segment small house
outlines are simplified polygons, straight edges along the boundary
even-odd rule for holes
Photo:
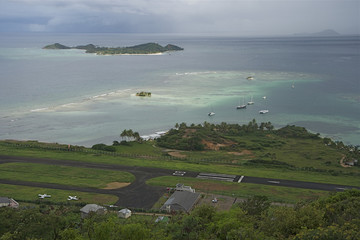
[[[87,204],[82,208],[80,209],[81,215],[82,218],[86,218],[91,212],[93,212],[97,214],[103,214],[107,212],[107,209],[104,207],[100,206],[96,204]]]
[[[0,197],[0,207],[6,207],[17,208],[19,207],[19,203],[14,200],[14,199],[6,197]]]
[[[175,211],[179,211],[190,212],[198,201],[200,197],[200,195],[201,194],[188,191],[175,191],[160,209],[165,210],[169,212]]]
[[[118,217],[123,218],[129,218],[131,215],[131,210],[130,210],[126,208],[124,209],[120,209],[122,210],[118,211]]]

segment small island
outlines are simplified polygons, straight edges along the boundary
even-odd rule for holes
[[[144,91],[136,93],[136,96],[145,97],[151,97],[151,92],[145,92]]]
[[[55,44],[48,45],[42,48],[45,49],[76,49],[85,50],[86,53],[94,53],[98,55],[108,55],[131,54],[157,54],[172,51],[180,51],[185,49],[171,44],[169,44],[164,47],[156,43],[147,43],[133,46],[129,47],[102,47],[96,46],[92,44],[70,47],[63,45],[59,43],[53,43]]]

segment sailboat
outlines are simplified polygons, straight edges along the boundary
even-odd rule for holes
[[[251,95],[251,100],[246,104],[249,105],[253,105],[254,104],[253,99],[253,97]]]
[[[235,108],[238,109],[245,109],[246,107],[246,103],[245,105],[244,100],[243,98],[243,103],[241,106],[239,102],[239,105]]]
[[[295,88],[294,81],[293,82],[291,88],[294,89]]]

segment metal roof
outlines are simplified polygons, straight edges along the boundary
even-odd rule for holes
[[[161,208],[161,210],[166,210],[168,205],[169,207],[170,205],[170,210],[174,210],[177,211],[179,210],[189,212],[195,204],[197,201],[200,195],[199,193],[195,193],[186,191],[175,191],[170,197],[164,204]]]

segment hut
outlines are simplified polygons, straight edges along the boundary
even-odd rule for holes
[[[131,215],[131,210],[130,210],[126,208],[123,208],[125,209],[120,209],[122,210],[118,211],[118,217],[123,218],[129,218]]]

